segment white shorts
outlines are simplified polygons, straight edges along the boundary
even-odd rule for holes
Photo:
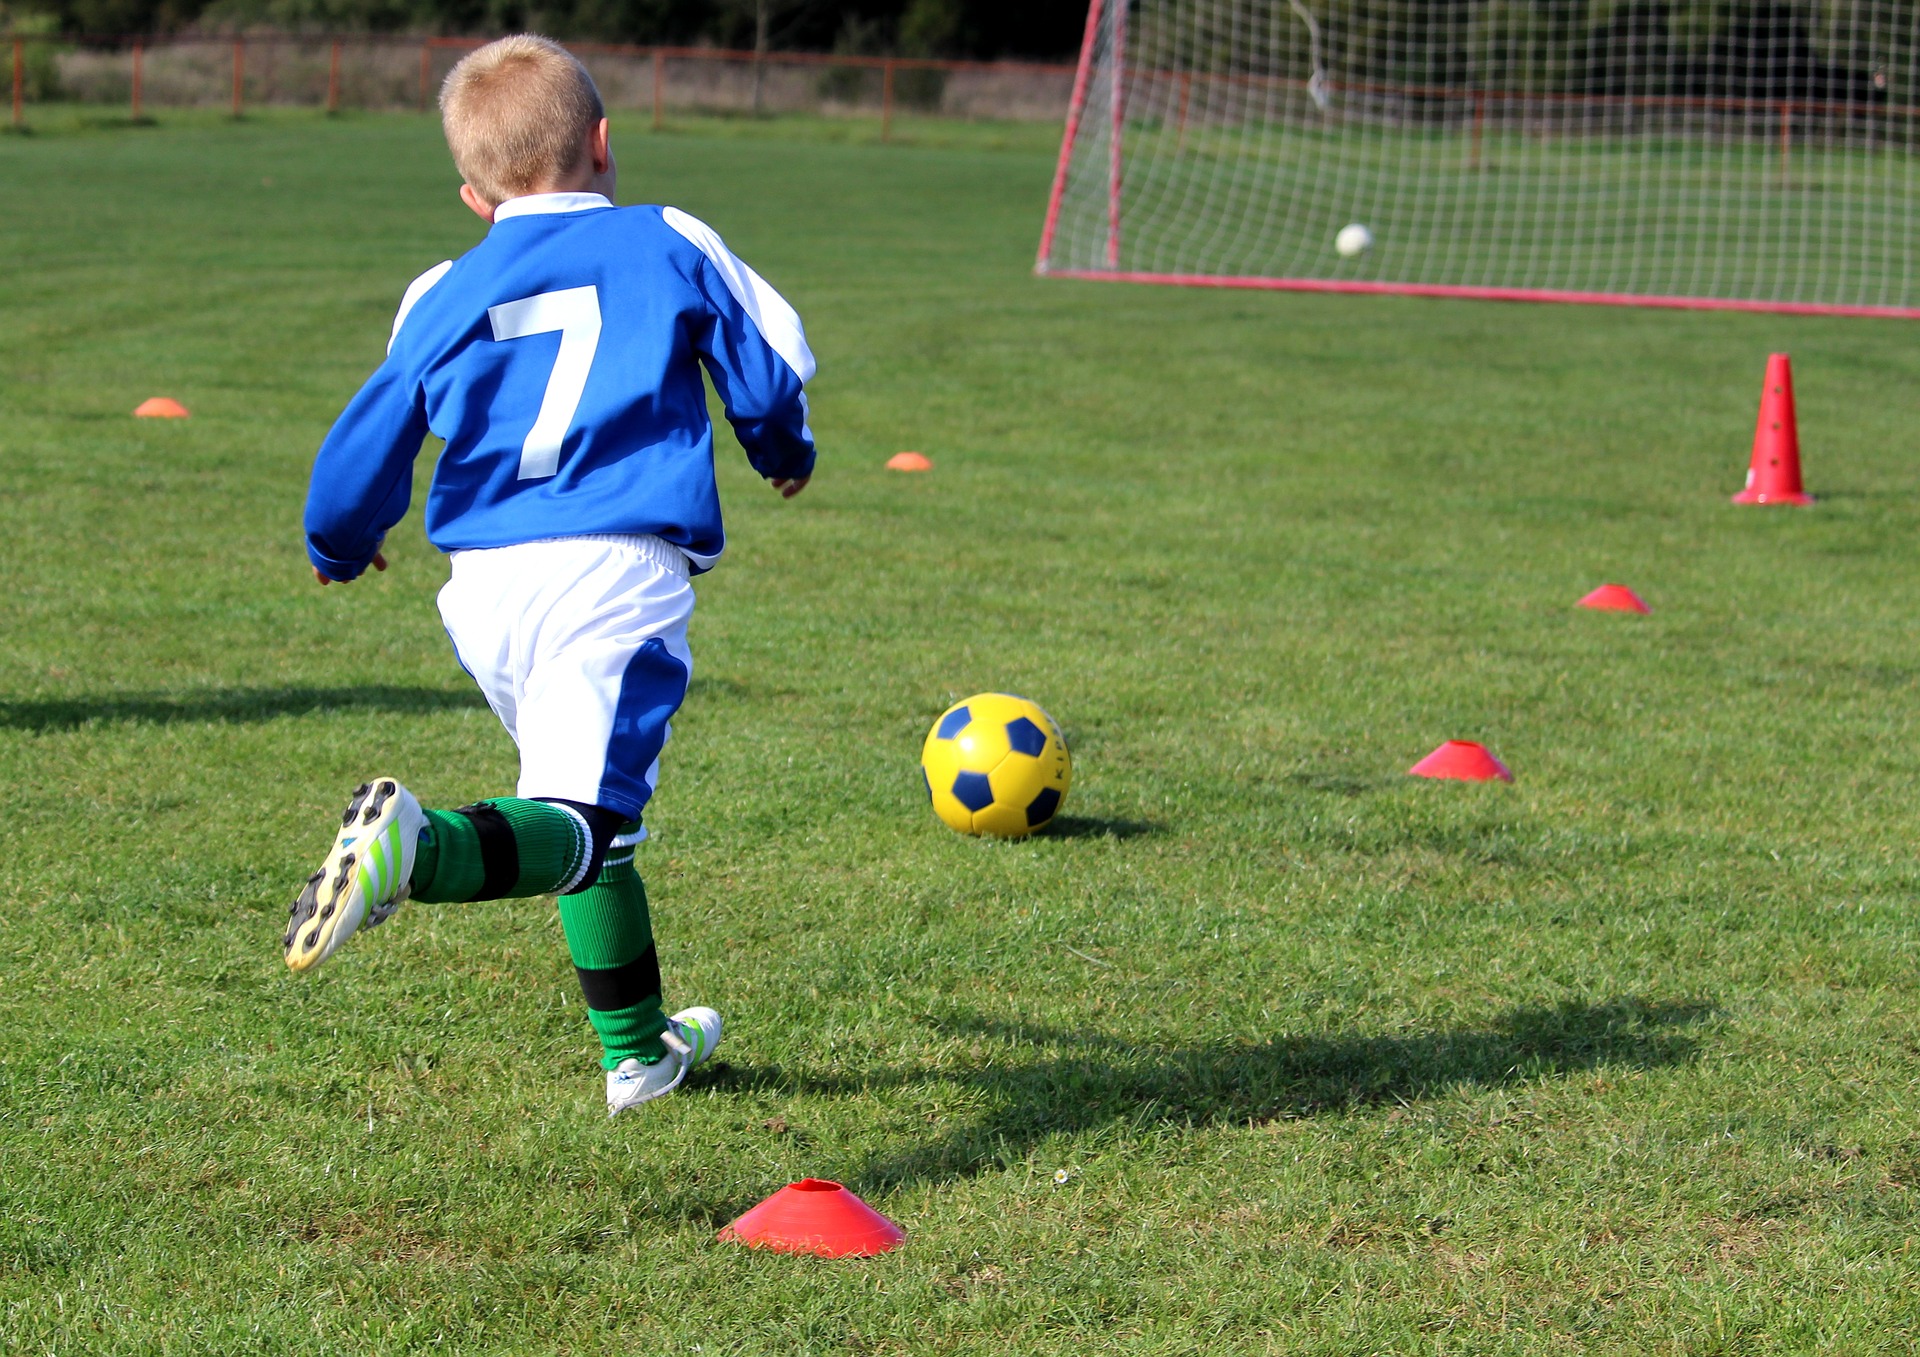
[[[654,536],[599,535],[562,538],[451,553],[451,578],[439,595],[440,613],[459,659],[519,747],[521,766],[517,795],[596,804],[637,820],[657,782],[659,756],[669,733],[669,720],[684,700],[693,662],[685,634],[694,604],[686,558],[677,548]]]

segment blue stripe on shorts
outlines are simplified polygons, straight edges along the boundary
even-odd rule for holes
[[[664,748],[669,720],[684,702],[689,680],[688,667],[670,653],[661,637],[647,640],[631,657],[623,673],[601,779],[598,804],[637,819],[652,791],[645,778]]]

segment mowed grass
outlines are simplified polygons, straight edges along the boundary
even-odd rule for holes
[[[439,805],[510,790],[516,756],[449,653],[432,602],[446,569],[409,518],[385,576],[322,591],[308,577],[297,525],[311,450],[380,351],[404,283],[477,238],[429,120],[161,118],[162,124],[0,141],[0,778],[0,1347],[54,1353],[1907,1352],[1915,1343],[1920,1089],[1915,917],[1920,485],[1911,432],[1920,347],[1895,323],[1195,292],[1036,281],[1028,272],[1052,160],[1045,147],[838,145],[826,135],[618,131],[626,201],[670,200],[709,220],[801,308],[819,356],[816,484],[784,505],[720,442],[733,547],[700,588],[696,665],[643,852],[672,1003],[713,1002],[730,1023],[723,1066],[641,1115],[606,1120],[592,1042],[551,901],[419,906],[301,978],[278,955],[286,906],[357,780],[391,771]],[[1065,725],[1078,771],[1056,831],[1018,844],[963,840],[929,816],[915,760],[924,729],[950,700],[984,688],[1030,693]],[[867,1263],[762,1255],[713,1242],[717,1228],[784,1182],[834,1176],[906,1226],[907,1247]],[[1767,351],[1793,353],[1816,509],[1734,509]],[[1485,739],[1518,773],[1512,786],[1426,783],[1404,769],[1446,737]],[[1591,614],[1570,605],[1605,579],[1643,591],[1651,617]],[[185,401],[190,421],[133,421],[127,412],[156,393]],[[904,447],[935,459],[929,477],[881,470]]]
[[[1770,126],[1757,136],[1660,134],[1547,136],[1512,125],[1487,132],[1409,130],[1359,123],[1319,128],[1258,119],[1182,132],[1171,117],[1128,127],[1120,264],[1129,270],[1531,288],[1894,307],[1913,306],[1913,146],[1888,130],[1807,129],[1784,161]],[[1088,119],[1095,130],[1077,153],[1051,262],[1059,269],[1107,268],[1110,167],[1101,119]],[[1378,243],[1364,255],[1342,260],[1332,251],[1335,234],[1350,221],[1369,225]]]

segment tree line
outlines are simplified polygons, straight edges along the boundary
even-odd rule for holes
[[[1920,95],[1920,0],[1120,0],[1129,4],[1137,60],[1184,69],[1216,69],[1232,50],[1244,62],[1250,40],[1271,70],[1306,76],[1315,60],[1303,8],[1319,29],[1319,59],[1336,80],[1616,93],[1721,95],[1871,103]],[[401,32],[476,36],[531,29],[563,39],[920,57],[1072,59],[1078,50],[1089,0],[0,0],[0,28],[77,35],[261,28],[316,32]]]
[[[0,0],[0,31],[50,32],[74,36],[263,28],[315,32],[412,32],[445,35],[488,35],[517,31],[538,31],[557,38],[641,44],[709,45],[752,50],[798,50],[923,57],[1066,60],[1077,54],[1088,0],[737,0]]]

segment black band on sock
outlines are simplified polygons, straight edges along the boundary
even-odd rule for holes
[[[582,990],[589,1008],[604,1011],[614,1011],[629,1008],[645,1000],[658,997],[663,990],[656,946],[650,942],[644,952],[632,961],[620,966],[602,969],[576,968]]]
[[[483,881],[473,900],[480,901],[504,898],[516,887],[520,873],[518,847],[509,821],[493,804],[484,802],[460,808],[455,812],[467,817],[476,831],[483,869]]]
[[[548,803],[567,807],[578,813],[586,823],[590,834],[589,860],[579,879],[579,885],[570,894],[576,894],[591,888],[595,883],[612,839],[616,837],[626,818],[619,813],[599,806],[556,798],[534,798]]]

